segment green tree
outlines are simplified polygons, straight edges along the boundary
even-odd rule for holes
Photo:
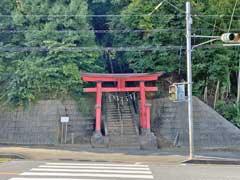
[[[6,70],[2,79],[3,88],[2,89],[2,101],[16,105],[27,105],[31,102],[43,98],[60,98],[68,95],[72,95],[76,94],[80,95],[82,87],[79,75],[79,71],[83,71],[96,72],[101,71],[100,65],[97,60],[99,56],[99,52],[89,52],[78,50],[79,47],[96,47],[95,40],[95,35],[91,28],[87,16],[81,16],[89,14],[87,1],[69,0],[58,0],[54,1],[48,0],[18,0],[14,7],[8,6],[4,8],[9,10],[7,17],[12,24],[8,25],[8,20],[4,20],[4,25],[6,29],[18,32],[10,36],[10,41],[2,39],[2,46],[5,48],[13,48],[15,52],[7,52],[8,56],[1,59],[6,60],[9,56],[6,66],[11,65]],[[21,52],[24,47],[26,49]],[[27,49],[30,51],[24,51]]]

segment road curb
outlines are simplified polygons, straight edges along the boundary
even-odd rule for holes
[[[240,165],[240,160],[226,159],[193,159],[191,160],[190,160],[182,162],[184,164],[208,164],[223,165]]]
[[[28,159],[24,156],[19,154],[0,154],[0,158],[9,159],[23,159],[21,160]]]

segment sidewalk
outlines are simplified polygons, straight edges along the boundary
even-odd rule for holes
[[[139,150],[131,149],[116,149],[96,148],[96,149],[88,147],[81,147],[81,148],[74,146],[65,146],[67,147],[59,146],[44,146],[39,147],[35,146],[36,147],[22,146],[0,146],[0,155],[18,155],[24,159],[39,160],[65,160],[88,161],[100,161],[130,163],[144,163],[157,165],[158,164],[179,164],[184,161],[187,160],[187,156],[181,153],[179,155],[175,155],[175,153],[168,152],[164,152],[160,150],[148,151]]]
[[[90,145],[58,145],[56,146],[0,146],[0,158],[8,156],[13,159],[17,156],[23,159],[36,160],[64,160],[87,161],[117,162],[128,163],[144,163],[156,165],[167,164],[180,164],[188,160],[188,156],[187,149],[164,149],[152,150],[120,149],[96,148],[91,148]],[[195,155],[194,161],[188,163],[199,164],[240,164],[240,151],[227,151],[208,150],[196,152],[196,157]]]

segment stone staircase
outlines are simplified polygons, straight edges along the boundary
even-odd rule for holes
[[[124,148],[124,147],[129,148],[133,147],[134,148],[140,148],[139,138],[139,134],[137,126],[132,115],[132,113],[129,105],[127,101],[126,100],[122,102],[117,103],[117,101],[106,98],[105,103],[104,101],[105,107],[105,115],[106,117],[105,124],[108,134],[107,134],[109,138],[109,147],[113,147]],[[119,99],[125,95],[123,94],[118,94]]]

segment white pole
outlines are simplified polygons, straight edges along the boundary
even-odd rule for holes
[[[67,142],[67,135],[68,127],[68,123],[66,121],[65,126],[65,145]]]
[[[189,159],[192,159],[194,155],[194,146],[193,129],[193,118],[192,99],[192,70],[191,53],[192,49],[191,40],[191,28],[192,22],[191,13],[191,9],[190,2],[187,2],[186,5],[186,31],[187,49],[187,69],[188,87],[188,113],[189,131]]]

